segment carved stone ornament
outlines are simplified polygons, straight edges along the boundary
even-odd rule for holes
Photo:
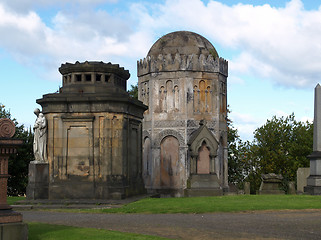
[[[15,133],[15,124],[9,119],[0,119],[0,137],[3,138],[12,138]]]

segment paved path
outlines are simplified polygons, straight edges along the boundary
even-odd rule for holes
[[[224,213],[202,214],[98,214],[76,213],[36,211],[21,211],[24,217],[24,221],[28,221],[75,226],[94,228],[98,228],[128,232],[145,234],[161,236],[176,239],[276,239],[321,239],[321,210],[303,210],[301,211],[263,211],[240,213]]]

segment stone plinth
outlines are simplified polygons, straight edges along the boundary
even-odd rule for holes
[[[308,178],[307,179],[307,185],[308,186],[304,187],[304,192],[313,195],[321,195],[321,151],[315,151],[310,155],[308,156],[310,160],[310,174]],[[319,130],[321,131],[321,127]],[[321,123],[321,118],[320,121]]]
[[[11,120],[7,119],[0,119],[0,239],[3,240],[7,239],[14,240],[23,240],[28,239],[28,234],[27,225],[22,222],[22,214],[12,211],[11,207],[7,203],[7,180],[10,175],[8,173],[8,160],[10,155],[15,153],[17,147],[21,145],[24,141],[17,139],[11,139],[15,132],[15,125]]]
[[[273,174],[275,173],[271,173],[267,174],[262,174],[262,180],[261,185],[259,190],[259,194],[284,194],[286,193],[282,190],[280,190],[280,186],[282,182],[283,177],[281,175]]]
[[[33,200],[38,199],[48,199],[49,175],[49,164],[47,163],[39,163],[31,162],[29,165],[28,182],[27,191],[26,189],[27,199]]]
[[[216,175],[217,174],[198,174],[196,175],[191,175],[190,179],[189,180],[189,185],[187,189],[185,189],[185,196],[191,197],[200,196],[218,196],[223,195],[223,191],[220,187],[219,181]]]

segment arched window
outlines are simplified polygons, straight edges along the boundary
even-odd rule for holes
[[[212,92],[210,86],[208,86],[206,90],[206,112],[212,112]]]
[[[200,112],[205,112],[206,108],[206,96],[205,92],[206,88],[205,85],[205,81],[203,80],[202,79],[199,83],[200,96],[200,100],[199,102],[200,106],[199,108]]]
[[[199,112],[199,91],[197,85],[195,85],[193,89],[193,106],[194,112]]]
[[[168,112],[173,110],[174,106],[173,106],[174,104],[173,89],[174,91],[173,86],[173,82],[170,80],[169,79],[166,83],[166,96],[167,110]]]
[[[160,90],[159,91],[159,106],[160,112],[165,112],[166,110],[166,103],[165,90],[164,86],[161,86]]]
[[[179,90],[177,85],[175,85],[174,90],[174,107],[176,111],[179,111]]]

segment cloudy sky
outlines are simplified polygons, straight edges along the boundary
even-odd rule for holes
[[[58,69],[62,63],[89,60],[117,63],[129,70],[131,74],[128,86],[137,83],[136,61],[145,57],[149,49],[156,40],[169,32],[182,30],[193,31],[207,38],[215,47],[219,55],[229,61],[228,94],[228,103],[232,112],[230,116],[243,140],[252,139],[254,130],[262,125],[273,116],[287,116],[293,112],[298,120],[313,120],[313,90],[317,83],[321,81],[321,9],[319,1],[294,0],[290,1],[276,0],[269,1],[257,0],[229,0],[225,1],[201,0],[159,0],[155,1],[111,0],[0,0],[0,101],[21,124],[32,125],[35,119],[32,111],[38,106],[35,101],[44,94],[56,92],[62,84]]]

